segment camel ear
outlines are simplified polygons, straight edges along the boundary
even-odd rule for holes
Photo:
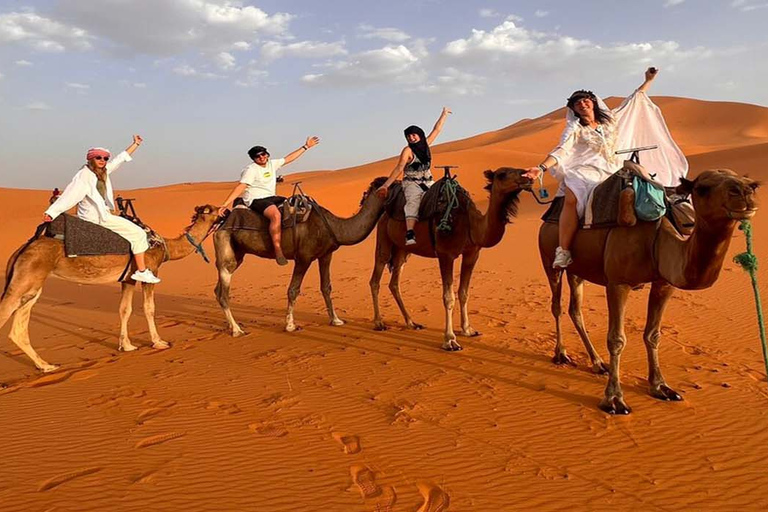
[[[750,182],[748,186],[754,191],[756,191],[761,185],[761,183],[756,181]]]
[[[689,195],[693,192],[694,188],[694,181],[689,180],[681,177],[680,180],[680,185],[677,186],[675,190],[676,193],[682,195]]]
[[[492,182],[494,178],[495,175],[495,171],[489,169],[484,171],[484,177],[490,182]]]

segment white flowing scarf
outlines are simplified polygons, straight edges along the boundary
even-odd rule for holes
[[[600,97],[596,97],[599,108],[610,115],[616,124],[616,133],[615,150],[656,145],[657,149],[644,151],[639,154],[641,164],[661,184],[669,187],[679,185],[681,177],[686,177],[689,166],[687,160],[671,136],[659,107],[652,102],[645,92],[635,91],[616,109],[610,110]],[[566,131],[572,128],[578,128],[579,119],[570,108],[566,108]],[[565,161],[563,167],[567,168]],[[571,126],[573,122],[576,126]]]

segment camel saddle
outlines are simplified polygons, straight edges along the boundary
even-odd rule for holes
[[[580,229],[600,229],[616,227],[632,227],[638,222],[635,212],[635,193],[631,184],[634,178],[641,179],[657,185],[652,175],[639,164],[626,160],[623,167],[597,186],[590,195],[587,202],[584,219],[579,220]],[[693,231],[694,209],[687,196],[677,194],[675,187],[665,187],[665,202],[667,206],[666,217],[679,233],[687,236]],[[565,197],[555,197],[542,217],[543,222],[558,224]]]
[[[419,209],[419,221],[425,221],[434,220],[435,217],[443,215],[448,206],[448,200],[446,196],[443,192],[446,178],[441,178],[430,187],[424,194],[421,201]],[[405,221],[405,215],[404,210],[406,201],[404,192],[401,181],[396,181],[390,187],[390,192],[392,199],[387,204],[387,213],[390,218],[397,221]],[[466,212],[467,203],[470,198],[469,193],[460,186],[457,186],[456,193],[458,201],[457,209],[461,212]]]
[[[286,198],[278,207],[280,210],[282,220],[281,225],[282,229],[287,229],[301,223],[307,222],[316,203],[311,197],[303,194],[297,194]],[[236,230],[269,231],[269,222],[266,217],[252,210],[241,201],[239,201],[228,216],[220,229],[231,230]]]
[[[58,216],[46,226],[45,236],[59,239],[64,241],[65,253],[67,257],[108,255],[127,255],[131,253],[130,244],[127,240],[116,233],[102,226],[65,213]]]

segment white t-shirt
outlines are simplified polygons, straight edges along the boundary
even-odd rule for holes
[[[254,200],[276,195],[276,184],[277,170],[284,165],[286,159],[280,158],[268,160],[267,164],[263,168],[254,162],[244,168],[241,174],[240,183],[249,185],[241,196],[246,205],[250,206]]]

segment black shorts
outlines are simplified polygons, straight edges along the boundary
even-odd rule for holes
[[[268,207],[273,205],[279,207],[287,198],[280,196],[269,196],[269,197],[253,200],[249,208],[258,213],[263,215],[264,212]],[[234,207],[240,204],[245,204],[241,198],[237,198],[234,203]]]

